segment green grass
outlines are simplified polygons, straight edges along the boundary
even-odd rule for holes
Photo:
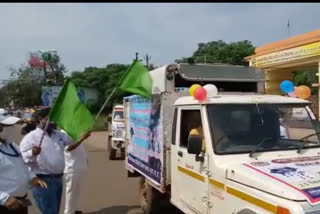
[[[93,127],[93,131],[106,131],[107,129],[107,117],[103,115],[100,115],[97,120]],[[96,116],[97,115],[94,115],[94,119]]]

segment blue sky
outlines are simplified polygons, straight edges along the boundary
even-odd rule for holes
[[[291,35],[302,34],[313,30],[320,29],[320,4],[316,3],[129,3],[114,3],[74,4],[44,3],[40,4],[20,3],[4,4],[0,3],[0,79],[8,79],[9,73],[8,68],[12,66],[16,68],[27,61],[28,52],[34,50],[56,49],[70,72],[76,70],[81,70],[86,67],[93,66],[101,67],[111,63],[131,63],[136,51],[140,52],[140,57],[146,53],[152,55],[151,62],[158,66],[171,63],[176,59],[185,56],[189,56],[196,50],[198,42],[206,42],[220,39],[229,42],[244,40],[250,40],[257,47],[277,40],[286,39],[288,35],[286,26],[289,18],[291,25]]]

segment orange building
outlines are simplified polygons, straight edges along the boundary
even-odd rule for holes
[[[263,69],[265,72],[267,80],[265,87],[267,94],[283,94],[280,89],[280,84],[284,79],[293,80],[293,72],[297,71],[314,69],[318,69],[318,77],[320,72],[320,30],[317,30],[303,34],[291,37],[287,39],[278,41],[262,46],[256,48],[254,55],[245,58],[249,63],[250,66],[257,67]],[[315,88],[320,86],[319,82],[313,85]],[[317,110],[319,113],[319,104]]]

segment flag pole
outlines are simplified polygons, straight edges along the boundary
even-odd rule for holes
[[[120,79],[116,85],[113,89],[112,91],[109,95],[101,108],[96,116],[95,120],[97,121],[98,117],[99,117],[106,105],[109,101],[112,96],[116,90],[118,86],[123,79],[126,75],[130,69],[134,64],[134,63],[139,60],[134,60],[134,61],[124,74],[122,75]]]
[[[108,102],[109,102],[110,99],[116,90],[116,89],[118,85],[119,84],[117,84],[109,95],[101,108],[96,116],[95,120],[97,120],[103,110]]]
[[[48,128],[49,124],[50,123],[49,118],[48,118],[45,125],[43,132],[43,133],[40,140],[39,147],[41,147],[44,137],[45,134]]]

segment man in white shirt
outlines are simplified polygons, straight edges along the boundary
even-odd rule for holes
[[[10,137],[7,131],[7,127],[13,125],[18,122],[20,118],[10,116],[6,116],[2,114],[0,116],[0,170],[1,174],[0,179],[0,214],[28,214],[28,206],[26,198],[28,190],[32,186],[40,186],[43,188],[47,188],[46,183],[38,178],[33,173],[28,170],[28,166],[24,162],[21,156],[19,148],[15,143],[11,141]]]
[[[23,159],[29,166],[32,172],[45,181],[48,185],[48,189],[33,188],[32,192],[37,205],[42,214],[59,214],[59,212],[62,194],[62,188],[63,184],[62,177],[65,165],[64,154],[65,147],[68,146],[68,151],[71,151],[78,147],[83,140],[88,136],[85,134],[78,143],[73,143],[72,139],[66,134],[60,131],[56,130],[56,124],[49,122],[47,125],[48,116],[50,109],[48,108],[38,112],[37,118],[40,122],[40,124],[37,128],[26,135],[21,142],[20,147]],[[42,143],[40,148],[40,142],[42,138]]]
[[[282,112],[281,111],[279,115],[280,131],[280,137],[283,139],[289,139],[289,135],[288,130],[286,127],[287,127],[287,124],[285,119],[286,117],[286,113]]]
[[[283,139],[288,139],[289,137],[288,136],[288,132],[286,128],[282,125],[280,125],[280,137]]]
[[[81,211],[77,211],[78,203],[80,195],[80,183],[87,170],[87,157],[84,145],[82,144],[81,144],[74,150],[70,152],[68,152],[66,148],[65,153],[65,168],[64,173],[66,184],[66,197],[64,214],[75,214],[82,213]]]

